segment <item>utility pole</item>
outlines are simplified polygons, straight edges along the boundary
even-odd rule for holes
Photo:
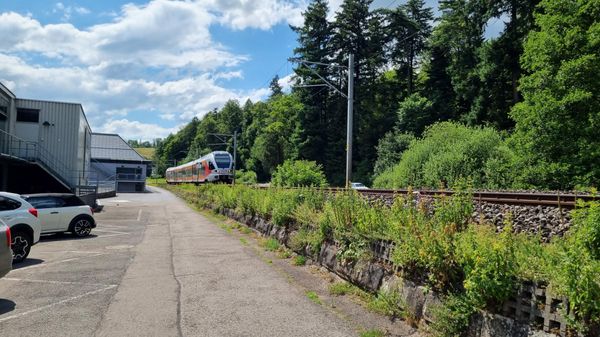
[[[318,84],[300,85],[295,87],[305,88],[310,87],[321,87],[326,86],[332,89],[342,96],[347,98],[347,133],[346,156],[346,176],[345,187],[349,189],[352,175],[352,149],[353,127],[353,114],[354,92],[354,55],[349,53],[348,68],[348,93],[345,94],[308,65],[316,65],[329,66],[341,68],[347,68],[343,66],[334,64],[328,64],[320,62],[307,61],[296,58],[290,58],[289,61],[298,63],[304,66],[325,83]]]
[[[346,160],[346,177],[345,186],[348,190],[350,187],[352,172],[352,152],[353,130],[353,114],[354,92],[354,55],[350,53],[348,63],[348,83],[347,106],[347,137]]]
[[[235,185],[236,176],[236,172],[237,152],[237,131],[238,130],[234,131],[233,140],[233,179],[232,184]]]

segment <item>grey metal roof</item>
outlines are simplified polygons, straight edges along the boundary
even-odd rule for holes
[[[117,134],[92,133],[91,152],[91,158],[98,160],[100,159],[113,160],[148,162],[149,161],[137,153],[132,147]]]

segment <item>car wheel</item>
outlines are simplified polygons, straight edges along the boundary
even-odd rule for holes
[[[26,232],[20,231],[15,231],[12,235],[12,240],[11,245],[13,256],[13,263],[17,263],[21,262],[26,259],[30,252],[33,241],[30,236]]]
[[[73,228],[72,232],[74,236],[79,237],[84,237],[88,236],[91,232],[92,228],[92,222],[88,219],[84,218],[80,218],[75,220],[72,228]]]

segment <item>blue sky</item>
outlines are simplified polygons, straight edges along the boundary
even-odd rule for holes
[[[163,0],[135,1],[106,0],[46,1],[1,0],[0,6],[0,80],[19,97],[82,103],[94,131],[118,133],[129,139],[149,139],[166,136],[186,123],[194,116],[203,116],[206,112],[223,105],[228,99],[259,100],[268,96],[268,83],[276,73],[280,76],[284,85],[288,83],[292,65],[286,61],[296,44],[296,37],[288,24],[302,24],[301,12],[306,6],[306,0],[210,0],[176,1]],[[374,7],[397,5],[405,1],[375,0]],[[330,0],[332,16],[343,0]],[[502,24],[491,23],[492,31],[501,30]]]

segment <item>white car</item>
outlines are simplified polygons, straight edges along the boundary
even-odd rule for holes
[[[93,212],[91,207],[87,205],[79,198],[73,194],[44,194],[38,194],[24,195],[23,198],[38,210],[38,214],[41,224],[41,234],[66,232],[70,232],[77,237],[84,237],[89,235],[92,229],[96,227],[96,223],[93,216]]]
[[[0,218],[11,228],[11,245],[13,256],[13,262],[22,262],[29,254],[32,246],[38,242],[40,238],[41,230],[40,220],[38,218],[38,211],[32,205],[16,194],[5,192],[0,192]]]
[[[363,184],[359,182],[352,182],[351,184],[351,188],[357,190],[362,190],[369,189],[368,187]]]

